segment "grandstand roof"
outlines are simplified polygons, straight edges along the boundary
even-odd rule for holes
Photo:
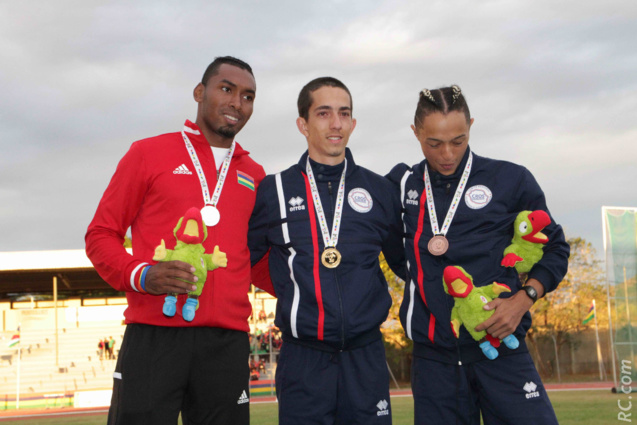
[[[58,276],[58,291],[62,292],[71,291],[94,290],[107,290],[112,288],[100,278],[83,250],[58,250],[54,251],[38,251],[0,252],[0,299],[8,298],[9,294],[26,293],[53,293],[53,277]]]

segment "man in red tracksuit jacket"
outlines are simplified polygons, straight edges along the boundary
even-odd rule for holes
[[[193,92],[198,108],[195,124],[187,120],[181,132],[166,134],[135,142],[120,162],[114,175],[102,198],[86,235],[86,251],[99,274],[115,289],[126,292],[128,305],[125,315],[127,326],[114,375],[114,388],[108,424],[177,424],[180,411],[184,424],[249,424],[249,349],[247,320],[251,313],[248,293],[251,280],[250,255],[247,245],[248,224],[255,202],[256,188],[265,175],[264,171],[233,138],[252,115],[256,86],[250,65],[233,57],[220,57],[211,63]],[[174,249],[176,241],[173,231],[178,221],[191,206],[202,210],[208,237],[202,242],[206,253],[212,253],[216,244],[227,256],[227,265],[208,272],[195,315],[194,308],[187,314],[186,293],[195,289],[194,267],[182,261],[154,262],[155,249],[163,239],[167,249]],[[163,308],[166,294],[177,294],[172,317],[164,314]],[[131,227],[133,254],[129,254],[122,245],[128,227]]]

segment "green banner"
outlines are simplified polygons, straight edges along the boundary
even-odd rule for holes
[[[609,284],[623,284],[625,279],[630,280],[634,278],[637,273],[637,240],[636,223],[637,215],[635,210],[621,209],[609,209],[605,210],[607,229],[607,258],[608,266],[612,266],[613,276],[609,276]]]

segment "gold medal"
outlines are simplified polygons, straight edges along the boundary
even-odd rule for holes
[[[428,242],[428,249],[431,254],[435,256],[439,256],[444,254],[448,250],[449,244],[448,240],[444,236],[440,235],[436,235]]]
[[[332,247],[327,247],[323,252],[321,256],[321,260],[323,265],[328,268],[334,268],[338,267],[341,261],[341,254],[336,248]]]

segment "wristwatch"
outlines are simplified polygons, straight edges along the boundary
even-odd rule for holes
[[[536,302],[538,298],[538,294],[536,290],[536,289],[531,286],[527,285],[523,286],[522,285],[522,289],[526,294],[533,302],[534,303]]]

